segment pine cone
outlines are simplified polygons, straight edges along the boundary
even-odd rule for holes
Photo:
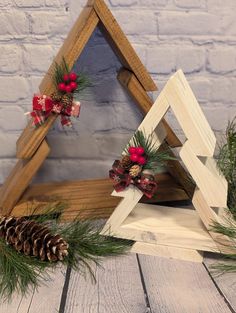
[[[142,167],[141,167],[138,165],[134,165],[130,168],[129,173],[129,175],[134,178],[138,176],[141,172],[142,171]]]
[[[132,163],[132,161],[131,161],[129,156],[127,155],[126,155],[122,158],[121,162],[121,166],[126,169],[129,169],[131,167]]]
[[[2,217],[0,221],[0,237],[5,239],[6,243],[14,247],[18,251],[28,255],[37,257],[43,261],[54,261],[63,260],[68,254],[68,245],[64,239],[59,235],[52,235],[47,227],[32,220],[28,220],[23,217],[18,218],[16,217]]]
[[[64,94],[66,95],[63,95],[61,99],[61,103],[62,103],[64,107],[70,106],[72,104],[73,96],[69,94]]]
[[[60,102],[62,98],[62,96],[60,94],[55,92],[56,93],[51,94],[51,96],[52,100],[56,102]]]

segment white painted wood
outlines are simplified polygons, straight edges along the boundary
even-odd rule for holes
[[[122,192],[117,193],[115,192],[114,191],[112,195],[123,196],[124,197],[118,205],[116,209],[108,220],[100,234],[107,235],[113,235],[113,234],[116,230],[122,223],[142,197],[143,193],[138,189],[132,185],[130,185],[127,189]]]
[[[150,244],[141,242],[137,242],[131,247],[131,252],[140,254],[156,256],[159,256],[171,259],[176,259],[193,262],[202,263],[203,259],[203,253],[200,252],[196,250],[173,247],[155,244]]]
[[[134,192],[130,188],[122,194],[116,194],[124,198],[117,207],[106,224],[102,233],[107,234],[110,229],[110,234],[143,242],[161,245],[165,245],[204,251],[219,251],[219,244],[214,242],[208,232],[201,223],[201,218],[207,229],[213,222],[218,220],[218,216],[212,207],[217,208],[221,208],[227,206],[227,182],[219,173],[213,157],[216,141],[215,137],[182,71],[180,69],[176,74],[172,76],[139,127],[146,135],[151,135],[158,126],[168,109],[171,108],[184,131],[187,139],[180,151],[180,156],[184,164],[195,181],[198,188],[194,195],[193,203],[198,212],[185,213],[177,208],[179,212],[166,208],[164,209],[159,206],[149,208],[148,206],[142,207],[138,203],[141,198],[141,194],[136,197],[133,196]],[[156,144],[160,145],[165,136],[160,130],[160,141]],[[213,235],[214,240],[218,239],[220,235]],[[144,211],[150,216],[142,216]],[[200,196],[198,189],[202,192]],[[186,218],[189,214],[190,218]],[[200,218],[196,215],[199,214]]]
[[[137,259],[135,254],[128,254],[130,255],[113,258],[105,258],[102,264],[103,268],[98,266],[95,270],[97,283],[95,285],[87,276],[87,279],[83,277],[80,273],[72,271],[67,297],[65,309],[65,313],[137,313],[142,313],[147,312],[146,304],[138,266]]]
[[[196,184],[203,194],[205,199],[209,206],[218,207],[227,207],[227,183],[225,179],[216,169],[216,165],[214,160],[208,160],[207,164],[212,166],[211,167],[210,171],[207,166],[201,162],[194,152],[191,145],[188,140],[181,149],[179,154],[184,164],[193,178]],[[214,168],[214,170],[211,169]]]
[[[38,289],[31,292],[28,296],[21,298],[16,295],[11,303],[7,304],[0,305],[0,313],[42,313],[47,312],[53,313],[59,312],[61,297],[64,284],[66,268],[64,267],[60,267],[53,271],[50,275],[46,281],[42,282],[42,285]]]
[[[208,255],[204,258],[204,263],[211,274],[212,278],[222,293],[229,303],[235,312],[236,310],[236,296],[235,298],[236,292],[236,273],[225,273],[221,276],[218,271],[213,270],[212,266],[224,262],[230,264],[230,261],[228,260],[216,259],[218,258]]]
[[[189,209],[176,208],[154,205],[143,204],[139,203],[132,212],[125,220],[121,226],[113,233],[113,236],[130,239],[135,241],[162,245],[166,245],[175,247],[205,251],[219,251],[216,244],[203,225],[196,211]]]
[[[183,130],[186,137],[189,141],[196,155],[207,156],[213,156],[215,148],[216,143],[216,139],[214,134],[210,126],[205,117],[203,112],[192,91],[182,71],[183,70],[178,70],[168,81],[162,92],[166,98],[170,105],[177,119]]]
[[[215,287],[203,265],[199,263],[186,262],[177,260],[169,260],[165,258],[161,258],[149,256],[139,255],[140,262],[146,288],[151,309],[151,312],[160,313],[231,313],[231,312],[223,298]]]

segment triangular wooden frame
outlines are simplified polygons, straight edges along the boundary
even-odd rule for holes
[[[63,191],[70,187],[73,193],[76,187],[79,191],[86,182],[90,191],[95,190],[100,190],[99,199],[91,200],[91,196],[84,194],[84,202],[79,199],[72,203],[73,209],[77,215],[79,209],[84,211],[89,210],[89,216],[95,216],[99,209],[103,210],[100,217],[105,217],[109,215],[117,203],[118,199],[110,197],[111,186],[107,179],[73,183],[72,185],[66,184],[60,184],[38,185],[28,188],[32,179],[50,152],[50,148],[46,141],[46,136],[50,128],[56,120],[57,116],[53,115],[47,119],[45,124],[37,129],[33,128],[30,123],[25,129],[17,142],[17,155],[18,161],[0,190],[0,206],[2,214],[24,215],[28,213],[24,208],[32,199],[36,199],[37,203],[42,204],[53,196],[63,196]],[[103,0],[91,0],[85,7],[74,25],[39,87],[41,94],[50,94],[54,91],[54,86],[51,79],[51,75],[55,62],[60,63],[63,56],[71,69],[80,55],[89,39],[97,26],[99,27],[105,36],[123,65],[118,75],[118,79],[121,83],[135,100],[145,115],[151,107],[153,103],[146,92],[156,90],[156,86],[115,19]],[[186,183],[186,173],[178,161],[173,161],[169,169],[170,175],[163,178],[167,183],[164,189],[162,200],[169,198],[172,200],[179,200],[186,199],[192,195],[194,187]],[[181,143],[164,119],[161,126],[167,133],[166,139],[161,148],[165,148],[167,144],[173,147],[181,146]],[[173,193],[172,197],[168,197],[167,188],[172,188]],[[47,197],[42,200],[40,195],[43,189]]]
[[[140,248],[135,247],[135,251],[153,253],[156,249],[158,255],[160,247],[172,249],[180,256],[180,250],[184,250],[184,257],[189,256],[188,250],[196,258],[197,254],[193,254],[194,251],[212,251],[216,252],[225,251],[230,251],[230,241],[227,237],[221,236],[209,230],[214,221],[219,222],[224,214],[223,208],[227,208],[227,182],[217,169],[216,163],[213,157],[216,143],[216,138],[207,121],[182,71],[180,70],[171,77],[138,129],[144,131],[147,136],[156,130],[155,142],[160,146],[165,138],[160,123],[167,111],[171,108],[184,132],[187,139],[179,151],[180,158],[195,181],[196,185],[192,200],[193,207],[187,209],[183,208],[169,207],[139,203],[143,193],[132,185],[122,192],[113,192],[112,196],[123,197],[104,227],[102,234],[109,234],[123,238],[135,240]]]

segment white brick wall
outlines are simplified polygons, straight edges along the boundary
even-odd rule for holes
[[[194,90],[211,125],[219,137],[225,128],[228,120],[236,114],[236,22],[235,18],[236,0],[106,0],[113,13],[122,27],[144,63],[161,88],[170,76],[177,68],[183,68]],[[26,123],[26,119],[23,113],[30,110],[32,96],[66,35],[69,29],[85,4],[87,0],[0,0],[0,183],[4,180],[15,162],[15,143]],[[93,80],[94,86],[82,96],[83,107],[81,117],[72,130],[63,131],[59,122],[50,133],[48,140],[52,149],[51,154],[36,179],[43,181],[105,176],[114,158],[119,155],[120,151],[140,122],[141,114],[117,82],[115,76],[120,64],[98,31],[89,42],[76,67],[88,72]],[[170,122],[179,133],[178,126],[171,113],[169,116]]]

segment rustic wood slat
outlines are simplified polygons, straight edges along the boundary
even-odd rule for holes
[[[116,219],[110,218],[104,227],[104,231],[109,229],[113,236],[134,240],[139,242],[143,242],[153,244],[190,249],[194,249],[204,251],[219,251],[216,244],[207,231],[201,221],[196,211],[191,209],[186,209],[175,207],[171,207],[156,205],[150,205],[138,203],[135,207],[130,215],[124,219],[123,209],[126,212],[129,208],[123,207],[119,216],[117,211],[114,211],[113,215],[114,217],[116,212]],[[121,226],[120,224],[120,220],[125,220]]]
[[[139,255],[139,258],[148,296],[149,301],[152,312],[159,313],[191,313],[231,313],[231,312],[223,298],[215,287],[203,265],[195,263],[176,260],[170,260],[163,258],[149,256]]]
[[[35,155],[29,160],[18,160],[18,161],[11,173],[3,185],[0,190],[0,204],[1,214],[6,214],[10,213],[14,206],[17,202],[25,190],[28,186],[32,179],[32,178],[38,170],[48,155],[51,150],[45,140],[43,142]]]
[[[96,13],[92,7],[86,7],[82,12],[67,37],[58,53],[44,78],[41,83],[39,88],[41,93],[48,95],[55,91],[55,87],[53,83],[52,76],[53,70],[54,72],[55,62],[60,63],[64,56],[70,68],[71,68],[83,50],[87,42],[91,36],[95,29],[97,25],[99,20]],[[38,128],[32,127],[32,122],[30,121],[28,125],[20,137],[17,142],[17,158],[27,159],[32,157],[54,123],[58,115],[51,115],[48,119],[43,125]]]
[[[66,313],[76,313],[80,312],[87,313],[97,312],[102,313],[132,313],[144,313],[147,309],[137,261],[135,254],[128,254],[130,255],[114,258],[104,259],[103,264],[104,269],[100,267],[95,269],[96,273],[97,284],[93,284],[87,276],[86,280],[82,275],[77,272],[72,272],[69,285],[65,310]]]
[[[103,27],[101,27],[102,32],[106,32],[105,33],[106,38],[111,45],[114,51],[118,56],[120,58],[121,62],[124,66],[128,68],[135,74],[139,81],[143,86],[145,90],[150,91],[157,90],[157,87],[144,66],[137,55],[135,51],[114,17],[111,12],[106,5],[103,0],[94,0],[94,8],[99,17],[101,23]]]
[[[213,280],[220,290],[228,302],[235,312],[236,312],[236,296],[235,298],[236,292],[236,273],[225,273],[221,275],[212,269],[212,265],[215,265],[223,262],[230,263],[229,261],[223,260],[218,258],[218,259],[214,257],[209,254],[204,257],[204,263],[211,275]]]
[[[53,203],[61,200],[62,201],[68,203],[68,207],[64,213],[64,217],[66,220],[75,218],[78,213],[83,218],[108,218],[121,200],[117,197],[110,196],[113,190],[113,185],[111,179],[98,179],[94,180],[71,181],[56,183],[36,184],[29,187],[12,211],[12,215],[19,216],[30,214],[30,209],[37,207],[37,213],[42,213],[45,206],[49,203]],[[186,200],[187,196],[183,191],[180,186],[175,183],[168,174],[157,174],[158,186],[158,190],[156,198],[152,201],[158,202],[163,201]],[[151,201],[143,197],[142,201],[147,202]]]
[[[0,312],[3,313],[7,312],[8,313],[38,313],[47,312],[53,313],[59,312],[60,303],[61,301],[61,297],[65,279],[66,267],[60,267],[52,272],[47,280],[43,282],[43,283],[38,289],[31,292],[26,297],[20,298],[18,295],[14,296],[13,301],[9,303],[5,303],[0,306]]]

